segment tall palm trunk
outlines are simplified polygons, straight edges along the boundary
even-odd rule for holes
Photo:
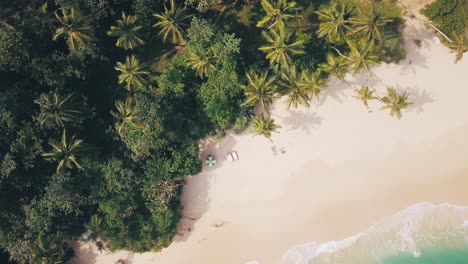
[[[429,21],[419,18],[414,15],[411,15],[410,17],[418,20],[426,24],[427,24],[434,29],[440,34],[448,41],[451,43],[453,42],[447,35],[438,28],[432,23]]]

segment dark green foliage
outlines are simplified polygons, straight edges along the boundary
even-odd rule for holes
[[[26,217],[25,224],[33,233],[57,231],[63,232],[67,230],[74,229],[80,232],[83,228],[79,220],[86,221],[85,209],[90,203],[83,189],[84,186],[77,181],[76,176],[69,173],[59,173],[53,175],[50,179],[50,183],[44,189],[45,193],[39,197],[32,200],[24,209]]]
[[[27,48],[25,47],[20,34],[14,31],[2,29],[0,29],[0,70],[8,70],[15,71],[20,69],[25,63],[25,61],[29,56]]]
[[[41,84],[44,85],[61,88],[68,86],[75,85],[71,82],[86,80],[87,77],[93,69],[91,68],[104,58],[100,56],[96,46],[90,45],[89,46],[80,48],[76,51],[71,53],[66,53],[58,51],[53,51],[47,56],[34,58],[30,61],[31,65],[31,74],[34,79]]]
[[[197,143],[182,143],[176,148],[169,148],[164,155],[155,155],[148,159],[144,167],[144,171],[146,176],[149,181],[168,181],[180,177],[198,174],[201,170],[201,163],[198,159],[198,151],[199,151]]]
[[[154,202],[148,195],[147,189],[155,182],[161,181],[163,179],[153,179],[145,177],[143,174],[137,175],[138,172],[131,167],[131,162],[124,165],[124,161],[113,159],[104,165],[102,170],[105,178],[105,188],[102,193],[102,198],[99,203],[99,209],[104,215],[103,227],[106,237],[110,239],[109,249],[125,248],[134,251],[140,252],[161,249],[169,244],[175,232],[175,227],[180,217],[180,213],[177,212],[178,207],[174,196],[168,196],[168,201],[161,201],[170,205],[166,207]]]
[[[188,136],[194,140],[199,139],[207,135],[211,129],[208,119],[203,111],[202,107],[197,99],[199,82],[194,78],[194,73],[187,65],[185,56],[182,56],[175,59],[164,71],[164,73],[157,78],[159,97],[163,98],[162,102],[171,114],[167,118],[167,123],[180,138],[184,138]]]
[[[438,0],[426,6],[421,12],[423,14],[435,23],[445,34],[450,35],[453,33],[458,34],[464,34],[468,21],[468,12],[467,7],[464,0]]]
[[[233,124],[238,113],[239,105],[235,98],[239,97],[240,91],[236,91],[238,87],[237,76],[229,75],[221,71],[211,75],[208,81],[201,86],[199,97],[204,107],[204,110],[210,121],[222,128],[226,128]]]
[[[188,32],[187,50],[191,53],[198,54],[202,53],[206,50],[211,50],[217,59],[215,67],[217,70],[208,74],[207,79],[200,87],[199,99],[204,108],[204,111],[212,123],[223,129],[232,126],[239,112],[239,103],[242,99],[242,92],[240,88],[238,69],[238,64],[236,56],[239,52],[240,39],[236,38],[233,34],[224,33],[213,24],[206,20],[202,20],[194,18],[191,26]]]
[[[221,3],[223,1],[219,0],[186,0],[185,3],[187,6],[191,6],[195,7],[198,11],[203,12],[210,8],[215,6]]]
[[[36,245],[33,249],[34,251],[31,263],[46,264],[65,263],[70,259],[70,255],[67,254],[68,244],[62,241],[62,236],[58,233],[54,235],[46,235],[46,232],[41,231],[38,236],[36,240]]]
[[[252,107],[243,107],[242,106],[240,115],[239,115],[234,124],[233,127],[235,133],[239,134],[245,131],[248,127],[249,126],[252,119],[253,111]]]
[[[254,132],[268,137],[278,129],[271,117],[262,115],[252,120],[255,102],[247,105],[243,88],[247,83],[246,68],[253,75],[268,71],[273,81],[286,73],[272,71],[267,58],[258,48],[267,44],[261,33],[270,29],[256,27],[257,22],[266,15],[261,5],[245,5],[243,1],[193,0],[174,2],[177,7],[185,7],[184,12],[193,19],[180,28],[184,41],[166,45],[154,26],[159,20],[154,14],[163,14],[170,1],[140,0],[54,0],[16,1],[0,1],[0,249],[5,249],[18,263],[65,262],[71,253],[65,240],[80,238],[83,232],[91,231],[90,239],[108,240],[110,250],[125,249],[139,252],[162,249],[171,243],[181,216],[179,197],[184,176],[198,174],[202,169],[197,141],[209,135],[221,140],[231,129],[240,134],[253,122]],[[297,0],[298,14],[283,20],[286,30],[294,41],[300,44],[299,56],[292,56],[290,63],[297,71],[311,73],[308,81],[313,82],[313,77],[322,76],[316,69],[321,68],[342,78],[348,69],[345,59],[337,55],[334,47],[349,56],[351,49],[347,43],[330,43],[316,35],[320,22],[315,11],[328,7],[329,1],[315,1]],[[375,4],[376,11],[396,19],[383,27],[384,41],[381,54],[384,61],[396,61],[402,58],[399,9],[385,0]],[[144,42],[125,46],[127,50],[116,47],[116,39],[106,33],[122,16],[123,12],[136,17],[139,28],[135,32]],[[114,70],[118,62],[125,62],[127,58],[139,58],[141,79],[123,88],[132,72],[121,67],[121,72]],[[271,101],[277,97],[276,82],[272,81]],[[357,37],[349,32],[345,35],[355,42]],[[76,18],[67,20],[72,11]]]

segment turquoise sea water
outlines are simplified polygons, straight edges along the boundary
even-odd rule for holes
[[[415,256],[409,253],[402,253],[395,256],[388,257],[379,262],[379,264],[468,264],[468,248],[450,248],[440,249],[434,248],[436,249],[426,250],[422,251],[420,256]]]
[[[468,206],[460,206],[449,204],[436,205],[428,203],[420,203],[412,206],[394,215],[387,216],[367,230],[342,240],[323,243],[310,242],[290,248],[284,256],[284,263],[291,264],[468,264]]]

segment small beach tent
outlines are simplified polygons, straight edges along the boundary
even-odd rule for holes
[[[208,167],[212,167],[216,165],[216,160],[212,155],[208,155],[205,161],[205,163]]]

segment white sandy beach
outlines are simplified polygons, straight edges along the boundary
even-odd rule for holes
[[[85,244],[77,247],[77,256],[73,263],[93,263],[114,264],[119,258],[135,264],[157,263],[162,264],[242,264],[255,260],[262,264],[278,264],[287,250],[294,245],[313,241],[320,242],[339,240],[365,230],[384,216],[391,215],[411,205],[422,202],[442,203],[447,202],[460,205],[468,205],[468,114],[468,55],[457,64],[453,63],[455,55],[442,45],[434,43],[434,34],[417,20],[407,19],[404,33],[408,57],[398,65],[382,65],[372,69],[377,77],[370,77],[367,73],[347,78],[352,85],[366,84],[383,94],[386,86],[407,90],[414,105],[404,112],[401,120],[389,116],[388,111],[379,111],[380,104],[370,104],[372,112],[368,112],[361,102],[353,97],[349,87],[335,79],[330,80],[329,87],[322,95],[321,100],[309,109],[303,108],[287,110],[281,99],[274,104],[272,114],[274,119],[282,127],[271,142],[262,137],[256,137],[247,132],[241,135],[230,134],[221,142],[203,142],[206,146],[201,157],[211,154],[219,159],[215,168],[205,168],[204,172],[188,179],[183,191],[184,218],[180,223],[178,236],[170,247],[158,253],[135,254],[123,251],[100,254]],[[428,1],[403,0],[402,5],[420,17],[418,10]],[[241,159],[233,163],[223,160],[224,155],[235,149]],[[286,149],[286,154],[273,155],[271,146]],[[413,39],[420,39],[423,45],[420,49],[413,43]]]

